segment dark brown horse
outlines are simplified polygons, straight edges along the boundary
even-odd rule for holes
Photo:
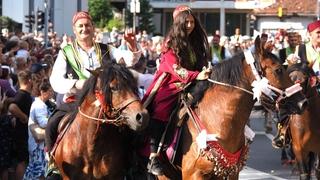
[[[57,165],[64,179],[124,179],[127,170],[130,163],[130,154],[133,150],[130,146],[130,138],[135,131],[139,131],[143,129],[147,126],[149,118],[147,111],[139,101],[136,81],[130,71],[121,65],[111,63],[102,68],[97,70],[92,74],[95,74],[86,81],[84,88],[80,96],[78,109],[75,118],[64,135],[57,147],[54,158]]]
[[[304,106],[305,99],[299,89],[292,94],[288,90],[289,87],[298,88],[298,86],[294,86],[286,72],[277,57],[261,48],[259,36],[255,42],[255,52],[253,55],[248,51],[241,53],[226,61],[213,67],[212,73],[209,81],[204,81],[196,83],[195,101],[194,108],[189,108],[189,118],[183,129],[181,143],[182,141],[182,155],[181,168],[183,180],[194,179],[238,179],[239,173],[247,159],[248,147],[244,133],[246,124],[248,120],[255,101],[253,97],[252,91],[256,92],[255,97],[261,97],[261,92],[267,96],[268,101],[261,101],[261,104],[271,109],[280,109],[284,108],[292,113],[300,113]],[[254,85],[254,90],[251,85]]]
[[[320,97],[317,91],[317,87],[315,85],[315,76],[311,68],[306,65],[302,63],[300,64],[295,64],[288,68],[291,77],[294,82],[301,82],[305,94],[308,99],[308,105],[305,111],[300,115],[291,115],[289,119],[289,127],[292,139],[292,146],[296,157],[296,161],[300,172],[300,179],[310,179],[311,170],[313,169],[313,153],[320,154],[320,140],[319,142],[320,132],[319,114],[320,104]],[[318,162],[318,167],[316,167],[316,175],[317,179],[320,179],[320,168]]]

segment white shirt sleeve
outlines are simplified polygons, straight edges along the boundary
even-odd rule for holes
[[[75,79],[71,79],[65,78],[65,75],[67,71],[67,65],[66,58],[63,53],[61,49],[54,64],[50,78],[50,82],[52,87],[54,91],[59,93],[62,94],[68,93],[73,88],[75,83],[77,80]]]

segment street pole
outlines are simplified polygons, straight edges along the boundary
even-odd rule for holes
[[[136,25],[136,0],[132,0],[134,1],[133,5],[134,4],[133,19],[133,32],[135,35]]]
[[[44,27],[45,45],[44,43],[46,49],[48,46],[48,7],[47,0],[45,0],[44,3],[44,13],[45,11],[44,20],[45,22]]]
[[[319,8],[320,2],[320,0],[317,0],[317,8],[316,6],[317,10],[316,8],[317,12],[317,20],[319,20],[320,18],[320,14],[319,16],[320,10],[320,6]]]
[[[220,35],[225,35],[226,32],[225,31],[226,24],[225,21],[225,9],[224,0],[220,0],[220,6],[221,4],[220,9],[220,30],[219,28],[220,32]]]
[[[130,12],[133,13],[133,31],[135,34],[136,24],[136,13],[140,13],[140,4],[139,0],[132,0],[130,4]]]

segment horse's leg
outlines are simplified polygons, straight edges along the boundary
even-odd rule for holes
[[[316,164],[315,175],[318,180],[320,180],[320,158],[319,154],[316,154]]]
[[[292,133],[293,143],[292,141],[292,146],[296,159],[296,163],[297,163],[300,175],[300,180],[306,180],[310,179],[310,172],[311,172],[309,164],[309,151],[306,151],[303,147],[302,141],[301,143],[299,140],[300,138],[294,133]],[[292,127],[291,132],[294,132]]]
[[[295,152],[296,156],[297,164],[299,169],[300,175],[300,180],[309,180],[310,178],[311,167],[309,165],[309,153],[304,153],[300,151],[299,153]]]
[[[273,115],[272,112],[270,112],[266,110],[264,110],[265,122],[264,121],[265,128],[265,132],[267,133],[271,133],[272,131],[272,119]]]

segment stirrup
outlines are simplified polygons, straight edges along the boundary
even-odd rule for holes
[[[51,176],[56,175],[60,176],[60,170],[59,172],[58,168],[55,163],[53,157],[49,155],[49,158],[45,174],[45,177],[47,177]]]

